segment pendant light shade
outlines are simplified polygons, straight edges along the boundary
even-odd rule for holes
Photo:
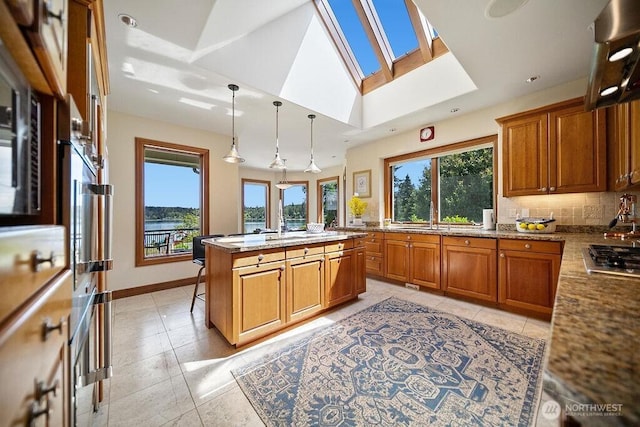
[[[316,165],[314,161],[313,148],[313,120],[317,117],[313,114],[309,114],[308,117],[311,121],[310,134],[311,147],[310,154],[310,162],[306,169],[305,168],[304,172],[319,173],[321,172],[321,169]]]
[[[235,92],[240,88],[234,84],[229,84],[228,87],[232,92],[232,144],[229,153],[223,157],[223,160],[229,163],[241,163],[246,160],[240,156],[237,149],[235,129]]]
[[[273,104],[276,108],[276,150],[275,155],[273,160],[269,166],[271,168],[282,169],[286,168],[285,162],[281,159],[279,152],[278,128],[279,107],[283,104],[279,101],[274,101]]]
[[[282,173],[282,177],[280,181],[275,185],[278,189],[285,190],[293,186],[293,184],[290,184],[287,179],[286,168],[286,159],[280,159],[283,163]]]

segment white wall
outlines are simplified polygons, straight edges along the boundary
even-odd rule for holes
[[[238,166],[226,163],[221,159],[228,151],[230,142],[227,137],[212,133],[173,125],[113,111],[108,111],[107,141],[110,166],[110,180],[114,187],[113,249],[114,269],[108,273],[108,287],[112,290],[124,289],[192,277],[197,274],[197,267],[190,261],[170,263],[152,266],[135,267],[135,138],[139,137],[209,149],[210,172],[210,219],[209,230],[213,233],[232,233],[237,231],[240,180]]]
[[[367,213],[362,217],[366,221],[382,221],[384,214],[383,191],[383,159],[389,157],[495,134],[498,134],[498,163],[499,167],[497,179],[498,187],[498,223],[513,223],[516,213],[522,213],[522,209],[529,209],[529,216],[548,216],[552,211],[559,224],[568,225],[607,225],[617,212],[619,193],[586,193],[559,195],[547,195],[506,198],[502,197],[502,139],[501,130],[495,119],[504,116],[584,95],[587,81],[579,80],[509,101],[499,105],[465,114],[463,109],[447,120],[435,123],[435,139],[423,144],[419,140],[418,129],[399,134],[394,134],[370,144],[360,145],[347,150],[347,198],[352,196],[352,172],[371,169],[372,173],[372,197],[364,200],[369,203]],[[423,123],[432,124],[427,116]]]

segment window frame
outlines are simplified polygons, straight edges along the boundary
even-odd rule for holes
[[[448,52],[448,48],[439,36],[434,37],[425,31],[420,12],[412,0],[404,0],[412,26],[418,41],[418,48],[398,58],[395,58],[379,21],[375,8],[370,0],[352,0],[365,32],[381,66],[380,70],[367,76],[363,74],[352,50],[327,0],[314,0],[315,7],[336,47],[354,82],[362,95],[380,87]]]
[[[243,234],[245,231],[245,202],[244,198],[245,194],[245,183],[253,184],[262,185],[266,187],[265,214],[265,226],[267,229],[271,229],[271,215],[270,217],[271,210],[270,206],[271,194],[271,181],[267,180],[261,180],[249,178],[242,178],[241,183],[241,208],[242,230]]]
[[[309,211],[309,181],[305,180],[300,181],[289,181],[287,182],[293,186],[302,185],[306,186],[305,209],[305,214],[307,223],[310,222]],[[279,189],[279,203],[282,203],[283,211],[283,218],[284,216],[284,192],[287,190]]]
[[[167,263],[188,261],[192,259],[192,253],[169,254],[162,256],[146,257],[144,249],[145,197],[144,189],[145,149],[150,148],[165,151],[170,151],[199,156],[201,166],[199,175],[200,179],[200,228],[202,236],[209,234],[209,150],[197,147],[190,146],[138,137],[135,137],[135,263],[136,267],[162,264]]]
[[[337,186],[337,198],[336,219],[336,223],[338,223],[340,216],[341,212],[340,205],[340,176],[334,176],[316,180],[316,184],[317,210],[316,222],[320,223],[324,223],[324,209],[322,201],[322,185],[325,183],[330,183],[335,181]]]
[[[391,157],[384,159],[384,206],[385,218],[393,218],[393,210],[392,206],[393,190],[391,167],[400,162],[427,158],[431,158],[431,170],[432,184],[431,199],[434,209],[434,224],[439,223],[439,193],[440,189],[439,182],[439,165],[438,158],[447,155],[480,149],[482,146],[490,144],[493,150],[493,206],[494,212],[497,212],[497,195],[498,155],[497,151],[498,135],[495,134],[482,137],[450,144]],[[402,223],[411,223],[406,221]],[[399,224],[395,220],[394,223]]]

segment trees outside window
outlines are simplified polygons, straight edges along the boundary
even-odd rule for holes
[[[284,222],[285,229],[292,231],[301,230],[305,230],[308,219],[308,181],[299,181],[295,182],[289,181],[292,186],[284,190],[280,190],[280,199],[282,203]]]
[[[242,184],[243,212],[242,210],[243,226],[243,233],[249,233],[264,230],[270,227],[269,211],[270,189],[270,182],[257,180],[243,179]]]
[[[334,177],[323,179],[317,181],[317,187],[318,200],[317,204],[318,208],[317,222],[325,224],[325,227],[329,227],[333,224],[337,224],[338,219],[339,193],[339,177]]]
[[[413,222],[417,223],[429,221],[451,223],[482,223],[482,209],[494,208],[495,202],[494,178],[495,160],[494,154],[497,137],[492,136],[416,153],[385,159],[385,166],[389,192],[385,198],[386,202],[385,211],[396,222]]]

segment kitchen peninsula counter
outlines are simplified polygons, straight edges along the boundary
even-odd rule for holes
[[[503,239],[557,240],[564,241],[564,246],[548,344],[543,382],[544,389],[560,406],[564,412],[585,426],[615,425],[625,426],[640,425],[640,278],[636,278],[598,273],[588,274],[583,263],[582,249],[590,244],[613,245],[631,245],[629,241],[604,239],[602,232],[559,233],[523,233],[512,230],[507,231],[457,228],[434,230],[413,228],[378,227],[362,229],[369,231],[449,235]],[[596,407],[591,405],[609,405]]]
[[[260,234],[204,239],[206,260],[205,323],[208,328],[215,326],[230,344],[239,346],[279,331],[305,319],[312,317],[337,305],[356,298],[366,290],[365,251],[363,239],[367,234],[359,232],[331,231],[322,233],[292,232],[278,234]]]

